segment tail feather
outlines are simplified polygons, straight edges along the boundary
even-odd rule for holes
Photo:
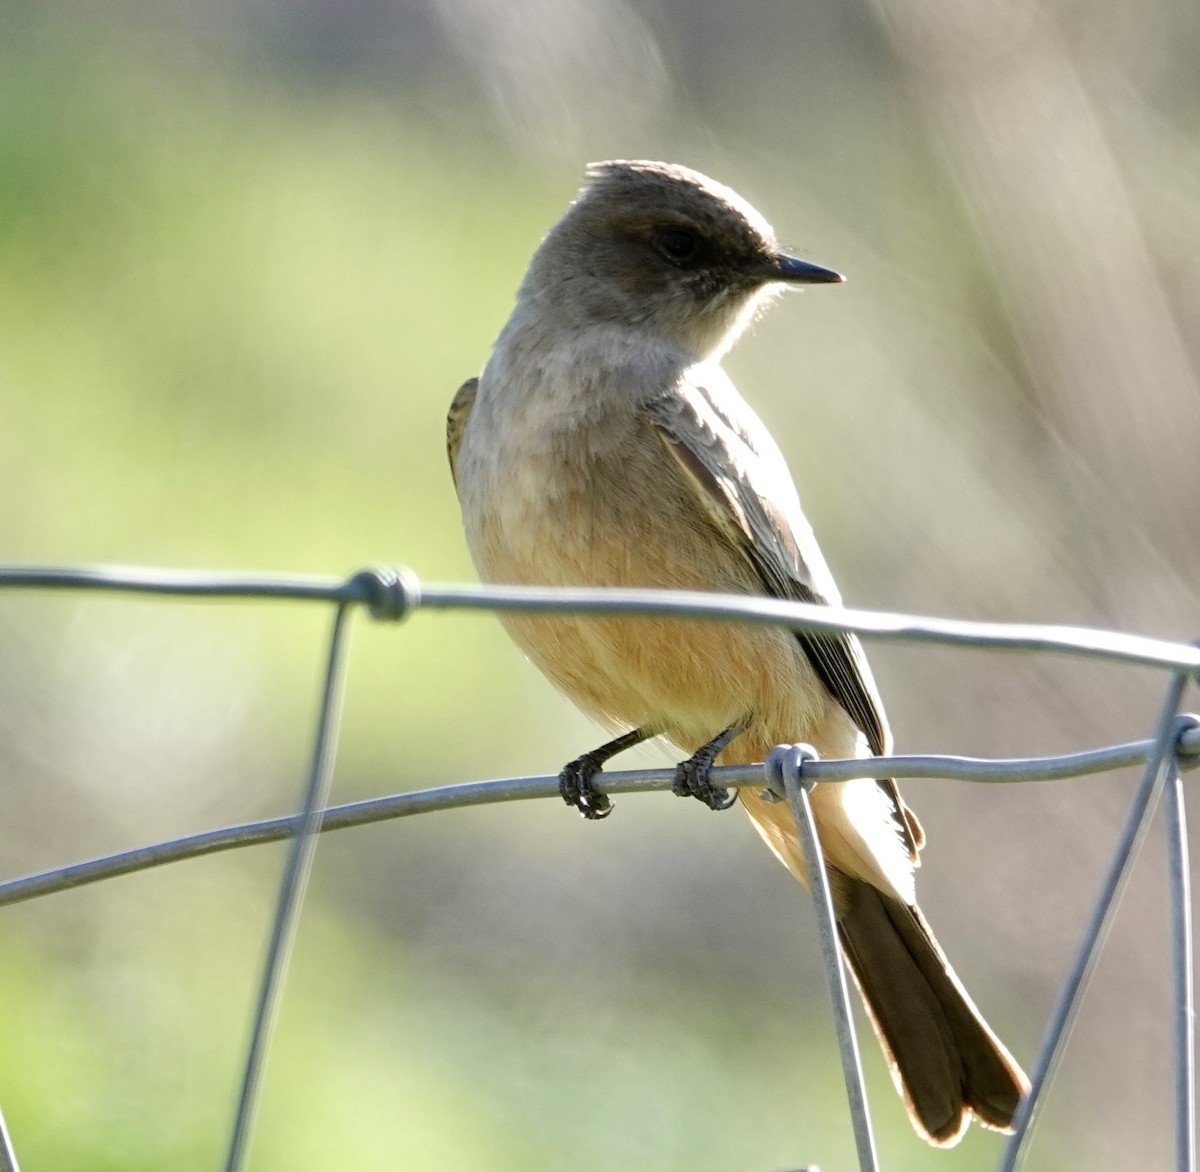
[[[980,1015],[947,960],[920,911],[862,881],[837,873],[830,875],[838,891],[838,926],[850,968],[915,1127],[935,1146],[951,1146],[959,1141],[973,1115],[987,1127],[1009,1132],[1021,1097],[1029,1088],[1024,1073]]]

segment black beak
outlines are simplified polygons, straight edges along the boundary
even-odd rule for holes
[[[768,264],[767,276],[768,280],[792,283],[842,283],[846,278],[837,272],[785,254],[777,254]]]

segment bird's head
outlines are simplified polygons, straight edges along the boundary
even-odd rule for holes
[[[655,338],[703,358],[720,353],[729,347],[770,291],[788,284],[840,282],[842,275],[783,253],[768,222],[747,202],[730,189],[684,166],[648,161],[610,161],[591,165],[579,196],[547,236],[536,254],[519,296],[559,311],[577,323],[611,323],[644,329]]]

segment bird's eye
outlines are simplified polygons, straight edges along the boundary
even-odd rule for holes
[[[676,264],[686,263],[696,258],[700,250],[700,241],[695,233],[685,228],[672,227],[661,230],[654,238],[654,246],[666,259]]]

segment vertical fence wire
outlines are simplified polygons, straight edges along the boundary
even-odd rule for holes
[[[298,822],[291,840],[278,895],[244,1067],[244,1071],[225,1164],[226,1172],[241,1172],[245,1164],[270,1033],[312,863],[323,808],[327,803],[332,776],[344,678],[344,645],[349,606],[344,603],[337,607],[331,632],[313,750]]]
[[[1171,934],[1174,999],[1176,1172],[1196,1172],[1195,1104],[1195,1041],[1194,980],[1190,874],[1185,801],[1181,774],[1173,761],[1165,792],[1165,814],[1171,910]]]
[[[832,898],[815,820],[809,799],[811,784],[800,775],[804,761],[817,759],[816,750],[806,744],[773,749],[766,764],[767,778],[772,787],[781,786],[791,807],[807,866],[810,887],[816,914],[821,952],[827,980],[859,1164],[860,1172],[878,1172],[878,1163],[846,975],[841,953]]]
[[[1179,731],[1176,717],[1189,676],[1181,672],[1173,676],[1162,705],[1154,738],[1154,747],[1149,756],[1078,951],[1055,1006],[1032,1073],[1030,1093],[1021,1101],[1014,1123],[1014,1132],[1004,1151],[999,1172],[1014,1172],[1023,1156],[1044,1090],[1056,1067],[1078,1011],[1082,995],[1121,894],[1168,772],[1174,769],[1175,742]]]
[[[15,1153],[2,1112],[0,1112],[0,1172],[19,1172]]]

